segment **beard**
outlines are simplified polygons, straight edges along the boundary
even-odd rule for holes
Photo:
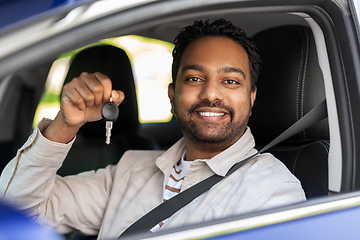
[[[248,106],[243,106],[250,108],[238,121],[234,122],[234,110],[232,107],[224,105],[222,102],[218,101],[212,102],[207,101],[203,101],[193,105],[187,110],[187,114],[181,114],[179,113],[177,104],[174,101],[174,110],[177,121],[184,135],[195,145],[204,149],[224,149],[228,147],[237,141],[243,134],[246,128],[249,118],[251,114],[251,106],[250,101]],[[192,117],[196,110],[203,107],[223,109],[229,113],[230,119],[229,123],[223,124],[225,123],[209,122],[197,123],[193,121]]]

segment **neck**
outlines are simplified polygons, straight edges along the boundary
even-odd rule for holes
[[[184,138],[186,146],[186,161],[193,161],[197,159],[210,159],[228,148],[235,143],[238,139],[230,144],[223,146],[219,144],[210,144],[212,143],[206,144],[201,144],[192,142],[189,138],[185,137]]]

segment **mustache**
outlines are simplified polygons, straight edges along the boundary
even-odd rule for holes
[[[192,113],[198,110],[198,109],[206,107],[207,108],[217,108],[222,109],[228,112],[232,120],[234,113],[234,109],[231,107],[224,104],[220,101],[215,101],[211,102],[207,100],[204,100],[200,102],[192,105],[189,110],[189,113]]]

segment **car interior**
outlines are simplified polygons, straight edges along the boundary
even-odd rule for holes
[[[262,70],[259,77],[257,97],[249,123],[258,145],[268,143],[287,128],[325,99],[325,92],[323,76],[319,66],[314,38],[310,29],[302,26],[282,26],[264,30],[253,36],[263,61]],[[271,148],[270,152],[282,161],[301,182],[306,194],[307,198],[328,195],[328,165],[329,139],[328,120],[324,120]]]
[[[116,164],[125,151],[130,149],[137,150],[156,150],[160,149],[159,144],[149,136],[140,132],[139,129],[140,124],[138,114],[138,107],[134,79],[130,61],[125,51],[117,47],[109,45],[101,45],[84,49],[84,50],[77,54],[71,62],[64,84],[79,76],[83,72],[100,72],[108,76],[112,81],[114,89],[121,89],[125,94],[126,98],[119,107],[119,112],[127,114],[120,114],[111,132],[111,144],[108,145],[104,144],[104,121],[99,121],[85,124],[77,134],[77,138],[62,167],[60,168],[58,173],[63,176],[77,173],[88,170],[94,170],[112,164]]]
[[[268,143],[287,128],[325,99],[324,81],[318,62],[314,38],[311,31],[308,27],[290,25],[271,28],[262,31],[253,36],[262,58],[263,65],[258,84],[258,95],[249,125],[257,141],[258,146]],[[84,72],[101,72],[113,79],[114,89],[122,89],[126,95],[126,99],[119,107],[121,113],[128,113],[124,115],[120,114],[120,118],[114,125],[112,132],[111,145],[104,145],[104,122],[100,121],[86,124],[77,135],[77,139],[68,156],[58,173],[63,176],[74,174],[88,170],[95,170],[117,162],[126,150],[157,150],[161,149],[157,141],[148,134],[140,133],[139,128],[140,124],[138,118],[136,91],[130,61],[125,51],[117,47],[108,45],[101,45],[87,48],[79,52],[71,62],[64,84],[70,81]],[[301,181],[308,198],[327,195],[328,189],[328,166],[329,138],[328,123],[326,119],[321,122],[272,148],[270,152],[280,159]]]
[[[214,7],[194,8],[185,13],[181,12],[155,17],[146,22],[137,22],[125,27],[127,21],[118,23],[118,27],[109,27],[106,33],[92,33],[87,40],[73,38],[62,47],[52,45],[52,53],[39,53],[43,60],[29,64],[25,67],[3,77],[0,83],[0,172],[11,159],[33,129],[32,125],[35,113],[43,92],[48,73],[53,63],[62,53],[81,48],[70,61],[69,69],[64,80],[64,84],[85,71],[90,72],[100,71],[112,79],[114,88],[124,90],[126,99],[120,106],[120,115],[112,130],[111,145],[105,145],[105,125],[103,121],[88,123],[81,129],[72,148],[58,174],[64,176],[88,170],[95,170],[110,164],[116,164],[124,152],[130,149],[153,150],[165,150],[182,136],[174,118],[167,122],[155,123],[139,123],[137,92],[135,84],[131,60],[124,49],[106,44],[86,47],[102,39],[130,35],[134,35],[171,42],[180,29],[198,19],[211,19],[224,18],[233,22],[245,30],[248,35],[254,39],[262,60],[262,67],[258,82],[258,92],[249,125],[256,141],[258,150],[264,146],[324,100],[326,98],[329,117],[270,149],[269,152],[279,158],[301,182],[308,199],[327,196],[331,192],[339,192],[341,183],[341,165],[342,153],[335,100],[327,48],[324,41],[324,30],[309,15],[299,11],[276,9],[251,9],[218,5]],[[50,41],[45,49],[50,47]]]

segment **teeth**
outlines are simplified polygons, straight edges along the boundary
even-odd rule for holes
[[[199,115],[203,116],[212,117],[216,116],[217,117],[223,116],[226,114],[224,113],[209,112],[199,112]]]

